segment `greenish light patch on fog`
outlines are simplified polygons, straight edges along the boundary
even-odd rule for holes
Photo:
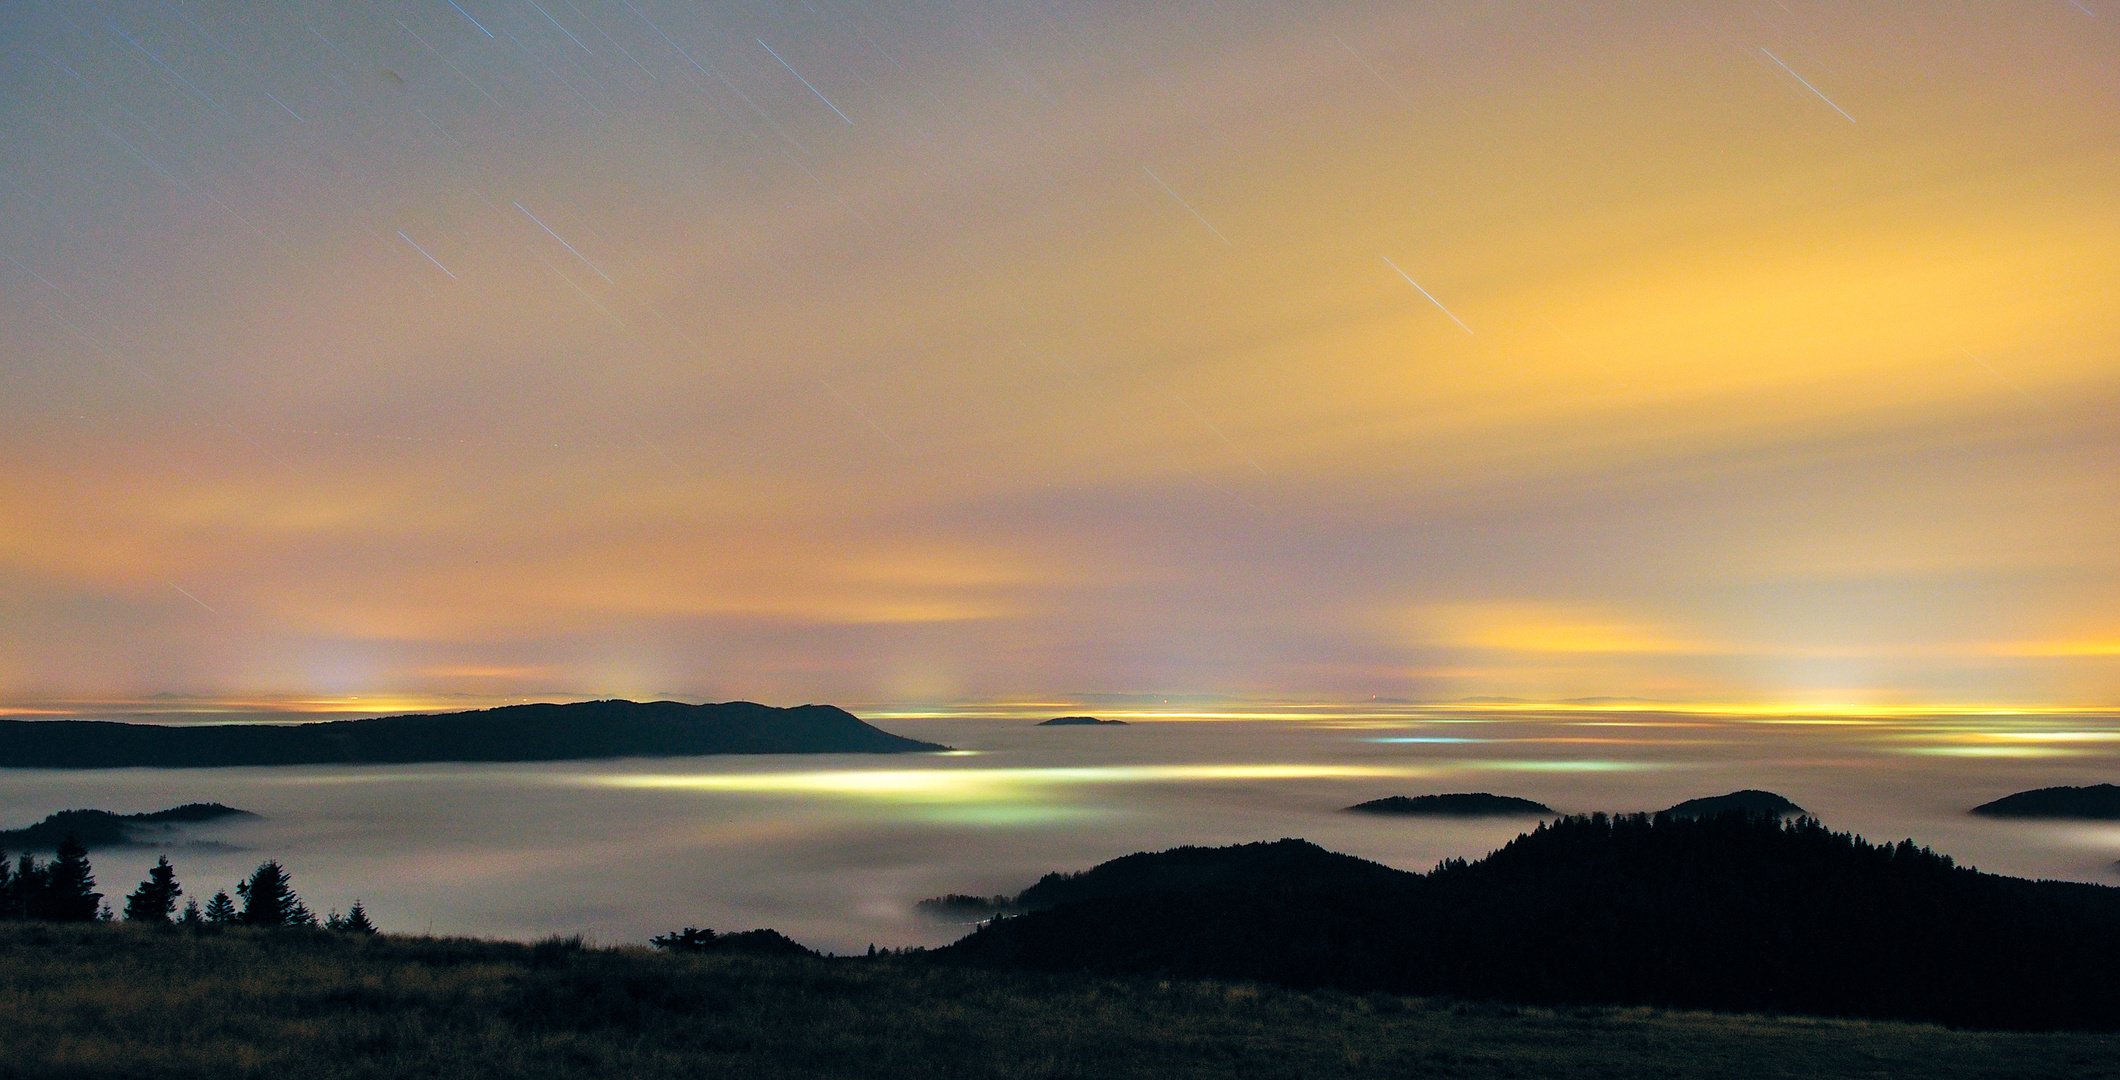
[[[1512,761],[1482,760],[1454,763],[1458,768],[1472,770],[1551,772],[1614,772],[1655,770],[1675,767],[1669,764],[1610,760],[1568,760]]]
[[[974,803],[927,806],[918,810],[915,815],[922,820],[934,823],[991,827],[1018,827],[1105,821],[1118,816],[1117,812],[1107,809],[1047,804],[1012,803]]]

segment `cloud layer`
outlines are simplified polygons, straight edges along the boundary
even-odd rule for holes
[[[0,32],[7,156],[0,194],[0,692],[19,699],[90,694],[655,694],[876,701],[1162,690],[1292,698],[1618,695],[1714,701],[2110,701],[2120,682],[2114,455],[2120,406],[2120,166],[2111,22],[2059,3],[1980,8],[1638,5],[1621,14],[1544,5],[806,4],[789,10],[588,0],[565,4],[71,5],[28,9]]]

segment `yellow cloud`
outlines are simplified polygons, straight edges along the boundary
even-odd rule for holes
[[[1424,645],[1533,654],[1707,654],[1728,650],[1682,636],[1658,624],[1596,609],[1513,602],[1464,602],[1421,606],[1402,618],[1415,639]]]
[[[2095,639],[2008,643],[1993,647],[1988,651],[1988,655],[2011,657],[2091,658],[2098,657],[2120,657],[2120,639],[2110,638]]]

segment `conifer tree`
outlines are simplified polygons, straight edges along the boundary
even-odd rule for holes
[[[11,864],[7,861],[4,850],[0,850],[0,921],[16,918],[16,891],[15,876]]]
[[[95,883],[85,848],[70,835],[57,849],[56,856],[47,871],[43,917],[60,922],[93,921],[96,917],[103,895],[94,891]]]
[[[177,920],[179,925],[193,927],[200,925],[205,920],[198,901],[194,898],[188,901],[184,910]]]
[[[140,883],[137,889],[127,897],[124,916],[127,921],[169,923],[175,908],[177,896],[183,892],[175,879],[173,868],[165,855],[150,869],[148,879]]]
[[[360,900],[356,900],[340,927],[346,932],[365,935],[375,935],[380,931],[369,919]]]
[[[48,869],[39,866],[33,854],[24,853],[18,860],[13,878],[13,896],[6,917],[16,919],[34,919],[43,917],[45,888],[48,880]]]
[[[203,913],[204,920],[209,923],[222,924],[235,923],[238,919],[238,913],[228,893],[224,890],[216,893],[209,902]]]
[[[259,866],[250,879],[238,885],[238,891],[246,902],[237,921],[250,926],[287,926],[314,925],[315,919],[291,888],[290,878],[276,860],[269,860]]]

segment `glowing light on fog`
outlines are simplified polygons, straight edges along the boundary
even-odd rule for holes
[[[1039,788],[1110,784],[1225,782],[1430,776],[1437,770],[1417,767],[1282,764],[1154,765],[1037,769],[840,770],[809,772],[658,774],[577,777],[564,781],[594,787],[772,794],[824,795],[891,801],[936,802],[968,802],[1021,797]]]
[[[1670,764],[1608,760],[1584,760],[1498,761],[1489,760],[1474,762],[1458,763],[1461,767],[1483,770],[1544,772],[1608,772],[1641,771],[1671,768]]]
[[[1906,748],[1901,752],[1922,755],[2007,758],[2036,758],[2082,756],[2086,751],[2050,747],[1961,745],[1957,746],[1928,746]]]

